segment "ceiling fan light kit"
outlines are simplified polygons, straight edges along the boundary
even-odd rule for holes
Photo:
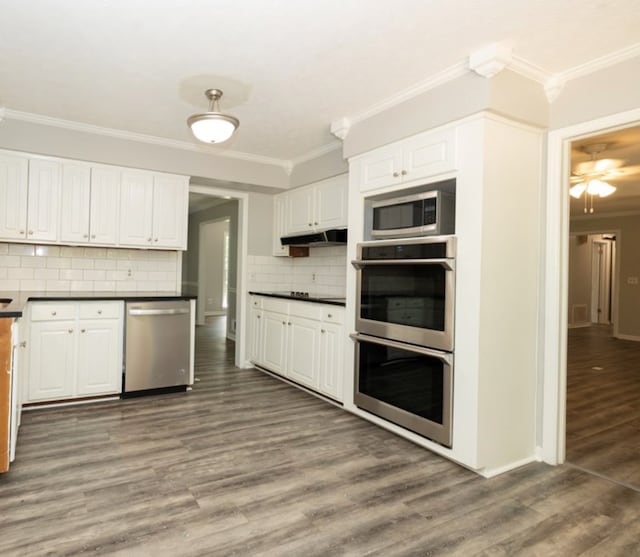
[[[221,143],[228,140],[234,133],[240,124],[238,119],[230,115],[224,114],[219,111],[219,100],[224,93],[218,89],[209,89],[205,91],[205,95],[210,101],[208,112],[201,113],[192,115],[187,119],[187,123],[195,137],[202,142],[213,144]]]
[[[580,163],[576,166],[577,172],[577,178],[581,180],[570,188],[569,192],[572,197],[578,199],[585,193],[585,198],[584,213],[593,213],[593,197],[596,196],[603,198],[612,194],[616,191],[616,187],[601,179],[613,170],[619,167],[623,161],[616,159],[597,159],[597,155],[604,151],[608,145],[602,143],[597,144],[587,145],[582,147],[582,151],[590,155],[592,160]],[[590,206],[588,209],[588,197],[590,200]]]

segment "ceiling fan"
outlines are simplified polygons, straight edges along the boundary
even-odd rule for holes
[[[593,196],[606,197],[614,193],[617,188],[606,181],[617,178],[625,173],[620,169],[625,161],[618,159],[597,158],[607,147],[607,143],[596,143],[582,146],[580,150],[591,156],[590,160],[578,163],[574,167],[570,180],[572,184],[570,191],[571,196],[578,199],[584,194],[584,213],[593,213]],[[590,205],[588,210],[588,200]]]

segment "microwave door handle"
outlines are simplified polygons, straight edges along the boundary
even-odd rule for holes
[[[352,340],[372,343],[412,352],[420,353],[437,359],[449,365],[452,365],[452,354],[414,345],[408,345],[404,343],[398,342],[383,338],[370,336],[357,333],[353,333],[349,335]]]
[[[451,259],[439,258],[437,259],[402,259],[380,260],[352,260],[351,262],[355,269],[361,269],[366,266],[393,265],[420,264],[429,265],[439,265],[450,271],[455,271],[455,262]]]

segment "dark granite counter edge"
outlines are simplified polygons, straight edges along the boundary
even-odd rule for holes
[[[345,307],[346,305],[345,301],[340,301],[318,297],[319,298],[311,297],[313,296],[303,298],[303,297],[292,296],[287,294],[271,293],[256,291],[249,291],[249,294],[290,300],[297,301],[326,304],[338,306],[341,307]]]
[[[62,292],[40,293],[42,292],[26,293],[15,292],[0,296],[0,301],[5,300],[11,300],[6,307],[0,309],[0,318],[17,318],[22,317],[26,302],[45,301],[103,301],[108,300],[137,301],[141,302],[145,301],[184,300],[196,299],[197,295],[187,294],[182,294],[160,293],[156,294],[144,293],[118,293],[106,292],[84,293]]]

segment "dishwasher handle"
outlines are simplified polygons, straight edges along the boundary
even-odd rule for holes
[[[188,314],[191,310],[187,308],[157,309],[151,309],[131,308],[127,311],[129,315],[139,316],[164,315],[173,315]]]

